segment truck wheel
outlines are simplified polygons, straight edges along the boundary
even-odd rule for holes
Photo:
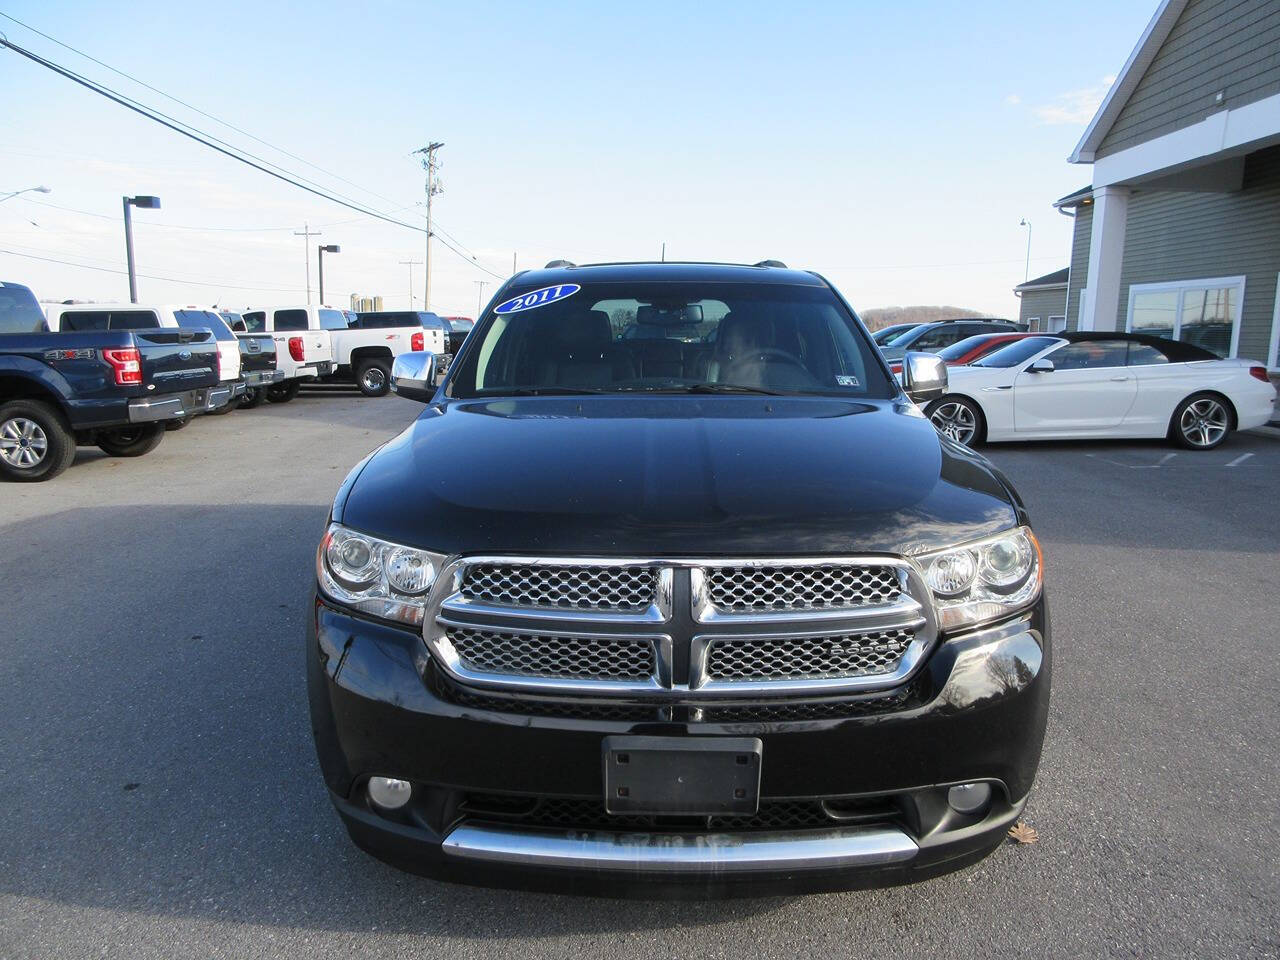
[[[158,446],[165,434],[164,423],[154,422],[117,427],[99,432],[97,436],[97,446],[110,456],[125,457],[138,457],[146,454]]]
[[[240,400],[239,405],[241,409],[251,409],[259,405],[263,400],[263,392],[261,388],[247,388]]]
[[[266,400],[273,403],[282,403],[289,402],[297,396],[300,388],[299,380],[293,379],[280,384],[268,386],[265,391]]]
[[[378,359],[363,361],[356,370],[356,382],[363,395],[370,397],[380,397],[386,395],[390,388],[390,364],[385,360]]]
[[[74,461],[77,443],[59,413],[50,405],[40,401],[20,399],[0,404],[0,476],[13,481],[30,482],[49,480],[61,473]]]

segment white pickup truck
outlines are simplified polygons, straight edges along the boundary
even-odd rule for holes
[[[244,394],[244,385],[241,381],[241,361],[239,343],[218,313],[206,308],[192,305],[178,305],[94,302],[46,305],[47,320],[50,331],[72,332],[130,329],[208,329],[217,342],[219,361],[219,386],[209,393],[209,413],[227,413],[238,405],[235,401]]]
[[[395,357],[410,351],[428,351],[436,354],[438,363],[444,359],[447,345],[445,325],[436,314],[420,311],[381,311],[348,314],[348,329],[331,331],[337,379],[354,381],[364,395],[372,397],[383,396],[389,392],[391,367]]]
[[[325,376],[333,373],[335,365],[332,332],[347,330],[347,318],[342,311],[318,305],[303,305],[262,308],[247,310],[242,315],[248,333],[271,333],[276,344],[277,368],[285,371],[284,381],[267,388],[266,397],[271,402],[285,402],[296,397],[303,380]]]

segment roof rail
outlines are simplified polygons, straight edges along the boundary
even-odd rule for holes
[[[778,260],[770,259],[765,259],[752,265],[756,267],[769,267],[785,269],[787,268],[786,264]]]
[[[550,261],[545,265],[544,269],[549,269],[565,267],[574,267],[578,266],[574,263],[565,259],[556,259]]]

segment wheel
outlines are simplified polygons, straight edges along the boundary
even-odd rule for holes
[[[949,437],[967,447],[973,447],[982,440],[984,428],[984,422],[981,410],[971,401],[962,397],[944,397],[929,403],[925,412],[939,433]]]
[[[263,400],[263,395],[264,391],[260,388],[247,388],[239,402],[240,409],[251,409],[259,405]]]
[[[164,423],[154,422],[152,423],[134,424],[113,428],[99,432],[97,436],[97,446],[110,456],[127,457],[141,457],[157,447],[165,435]]]
[[[191,421],[190,417],[164,421],[165,430],[169,432],[175,432],[183,429],[189,425]]]
[[[37,400],[19,399],[0,404],[0,476],[18,482],[37,482],[51,479],[65,470],[74,460],[76,449],[75,438],[56,409],[48,404]]]
[[[299,381],[295,379],[268,386],[265,390],[266,399],[273,403],[282,403],[289,402],[297,396],[300,388]]]
[[[1173,413],[1170,429],[1171,438],[1182,447],[1195,450],[1210,450],[1224,442],[1233,427],[1233,415],[1226,401],[1218,394],[1202,393],[1186,398]]]
[[[390,365],[386,360],[380,359],[362,361],[356,371],[356,381],[360,390],[365,396],[374,397],[380,397],[386,395],[390,388]]]

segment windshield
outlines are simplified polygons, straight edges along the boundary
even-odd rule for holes
[[[0,283],[0,333],[22,333],[41,332],[47,329],[45,316],[32,292],[24,286],[14,284]]]
[[[205,329],[210,331],[216,340],[229,341],[237,340],[227,324],[219,314],[210,311],[191,309],[174,310],[174,316],[179,326],[185,329]]]
[[[1047,337],[1029,337],[1013,342],[972,364],[972,366],[999,368],[1013,367],[1055,344],[1061,342],[1059,338]]]
[[[873,335],[873,340],[879,345],[884,345],[911,329],[915,326],[909,324],[907,325],[894,325],[878,331]]]
[[[938,351],[936,355],[945,361],[953,361],[958,360],[990,339],[990,335],[976,335],[959,341]]]
[[[448,392],[452,396],[642,392],[822,394],[840,396],[889,398],[897,392],[882,370],[870,345],[834,293],[826,287],[758,283],[625,281],[563,285],[524,291],[495,306],[481,321]]]

